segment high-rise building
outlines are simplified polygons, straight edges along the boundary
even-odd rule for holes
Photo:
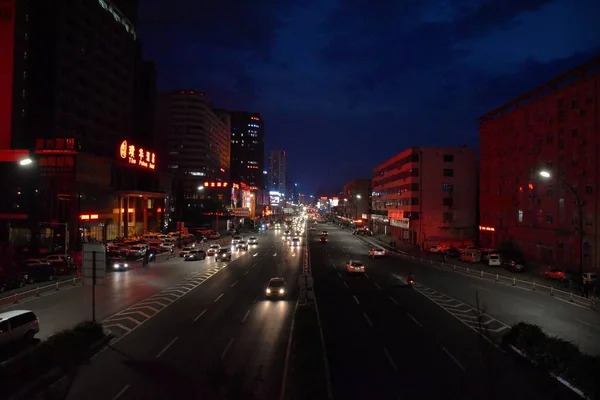
[[[162,161],[149,146],[137,142],[133,121],[136,109],[136,59],[141,58],[136,33],[137,9],[134,2],[120,1],[83,0],[75,2],[49,1],[38,2],[14,1],[14,9],[2,4],[3,51],[0,84],[4,98],[0,103],[0,150],[26,150],[31,156],[30,165],[16,170],[5,183],[6,201],[1,202],[0,214],[11,216],[19,209],[27,222],[20,231],[36,230],[29,236],[49,238],[47,232],[68,242],[69,248],[76,249],[88,240],[104,240],[143,233],[144,229],[157,229],[162,224],[158,209],[163,210],[164,183],[156,168]],[[11,235],[11,242],[25,237],[16,230]],[[4,171],[12,170],[14,162],[1,165]],[[122,3],[128,12],[118,8]]]
[[[461,147],[414,147],[406,149],[376,167],[373,172],[372,187],[372,223],[374,232],[388,234],[401,240],[427,248],[439,243],[450,244],[461,243],[474,240],[477,234],[477,160],[475,148]]]
[[[229,204],[231,197],[230,172],[230,137],[231,127],[229,114],[222,111],[214,110],[205,93],[198,90],[187,89],[159,93],[157,98],[156,117],[156,127],[159,136],[163,138],[165,150],[168,154],[168,168],[174,177],[174,193],[172,206],[178,210],[171,218],[172,222],[179,220],[189,222],[199,222],[199,211],[210,212]]]
[[[287,160],[286,151],[274,149],[270,151],[268,177],[268,189],[272,191],[277,191],[285,196],[287,187]]]
[[[599,206],[600,156],[599,139],[600,101],[600,55],[588,62],[480,117],[481,160],[480,165],[480,243],[488,247],[515,246],[528,260],[563,267],[597,269],[600,264]]]
[[[227,111],[231,117],[231,180],[234,182],[242,182],[253,188],[260,190],[264,190],[264,176],[263,172],[264,168],[264,122],[259,113],[242,111]]]

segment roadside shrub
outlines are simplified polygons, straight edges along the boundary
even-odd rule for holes
[[[3,392],[12,393],[36,381],[52,370],[59,368],[64,371],[80,363],[91,356],[91,346],[96,342],[104,337],[103,327],[99,324],[94,322],[83,322],[69,329],[58,332],[47,339],[21,353],[15,357],[0,365],[0,380],[3,384]]]
[[[513,346],[522,352],[536,366],[554,375],[562,378],[581,391],[590,398],[600,398],[600,384],[597,379],[597,371],[600,371],[600,357],[583,354],[575,344],[556,337],[549,337],[539,326],[522,322],[519,322],[513,326],[509,332],[502,338],[503,347]]]

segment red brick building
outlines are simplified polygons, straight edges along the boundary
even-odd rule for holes
[[[412,147],[401,152],[376,167],[373,172],[372,188],[372,228],[374,233],[387,234],[409,243],[426,247],[440,243],[455,242],[470,242],[477,236],[477,161],[475,149],[466,147]]]
[[[582,251],[585,268],[598,268],[599,256],[600,198],[599,194],[600,148],[599,134],[600,112],[598,101],[600,82],[600,56],[574,69],[480,118],[480,139],[481,151],[480,174],[480,243],[485,246],[496,247],[509,240],[523,251],[527,259],[562,266],[578,266]],[[579,215],[578,199],[583,202],[582,215]],[[579,225],[583,226],[583,246],[580,239]]]

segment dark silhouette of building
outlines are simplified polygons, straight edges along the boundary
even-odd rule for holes
[[[264,145],[265,133],[264,121],[259,113],[243,111],[228,111],[231,117],[231,180],[234,182],[243,182],[249,186],[258,190],[264,189]]]

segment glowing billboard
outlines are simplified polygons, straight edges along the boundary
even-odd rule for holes
[[[146,169],[155,170],[156,166],[156,153],[146,150],[141,147],[137,147],[125,140],[121,144],[119,150],[119,154],[120,158],[126,161],[130,164],[138,166]]]
[[[270,205],[273,206],[278,206],[280,202],[281,198],[281,193],[276,191],[270,191],[269,193]]]

